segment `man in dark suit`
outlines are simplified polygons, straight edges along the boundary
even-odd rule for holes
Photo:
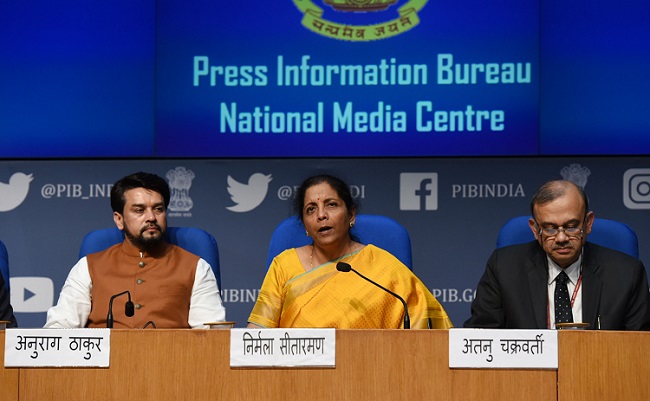
[[[555,314],[556,304],[563,304],[554,294],[562,272],[568,275],[566,298],[570,303],[569,322],[587,322],[590,329],[629,330],[650,330],[650,296],[645,268],[640,260],[617,251],[587,242],[587,237],[591,230],[595,214],[588,209],[588,200],[582,188],[568,181],[552,181],[543,185],[532,198],[529,225],[535,236],[536,240],[526,244],[515,245],[495,250],[488,261],[486,270],[478,285],[476,295],[471,308],[471,317],[464,323],[464,327],[486,328],[541,329],[556,328],[556,320],[562,321],[563,317]]]
[[[9,293],[6,288],[4,280],[2,275],[0,275],[0,321],[8,321],[7,327],[16,327],[17,325],[16,319],[13,313],[13,310],[10,301]]]

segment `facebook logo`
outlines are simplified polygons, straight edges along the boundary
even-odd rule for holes
[[[400,210],[429,210],[433,211],[438,209],[438,198],[437,194],[438,180],[438,173],[400,173]]]

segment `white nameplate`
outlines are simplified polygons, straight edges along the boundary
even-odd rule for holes
[[[558,369],[558,349],[557,330],[511,330],[483,329],[451,329],[449,335],[449,368],[485,368]]]
[[[110,358],[110,329],[6,329],[5,334],[5,367],[108,367]]]
[[[335,367],[335,329],[231,329],[230,363],[231,367],[322,367],[331,368]]]

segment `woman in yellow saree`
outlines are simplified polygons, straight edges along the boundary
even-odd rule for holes
[[[373,245],[364,245],[353,240],[350,235],[350,229],[355,223],[356,207],[347,185],[337,178],[327,175],[308,178],[296,192],[296,208],[314,244],[290,249],[277,256],[272,263],[263,284],[257,301],[249,318],[249,327],[306,327],[359,328],[403,328],[404,307],[399,300],[353,273],[337,272],[336,263],[342,261],[351,265],[355,270],[405,299],[410,316],[412,328],[429,328],[446,329],[452,327],[451,322],[443,308],[422,282],[402,263],[388,252]]]

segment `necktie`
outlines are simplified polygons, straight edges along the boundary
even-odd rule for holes
[[[569,279],[566,273],[563,270],[556,278],[556,284],[554,297],[555,305],[555,323],[572,323],[573,319],[570,299],[567,286],[567,283]]]

